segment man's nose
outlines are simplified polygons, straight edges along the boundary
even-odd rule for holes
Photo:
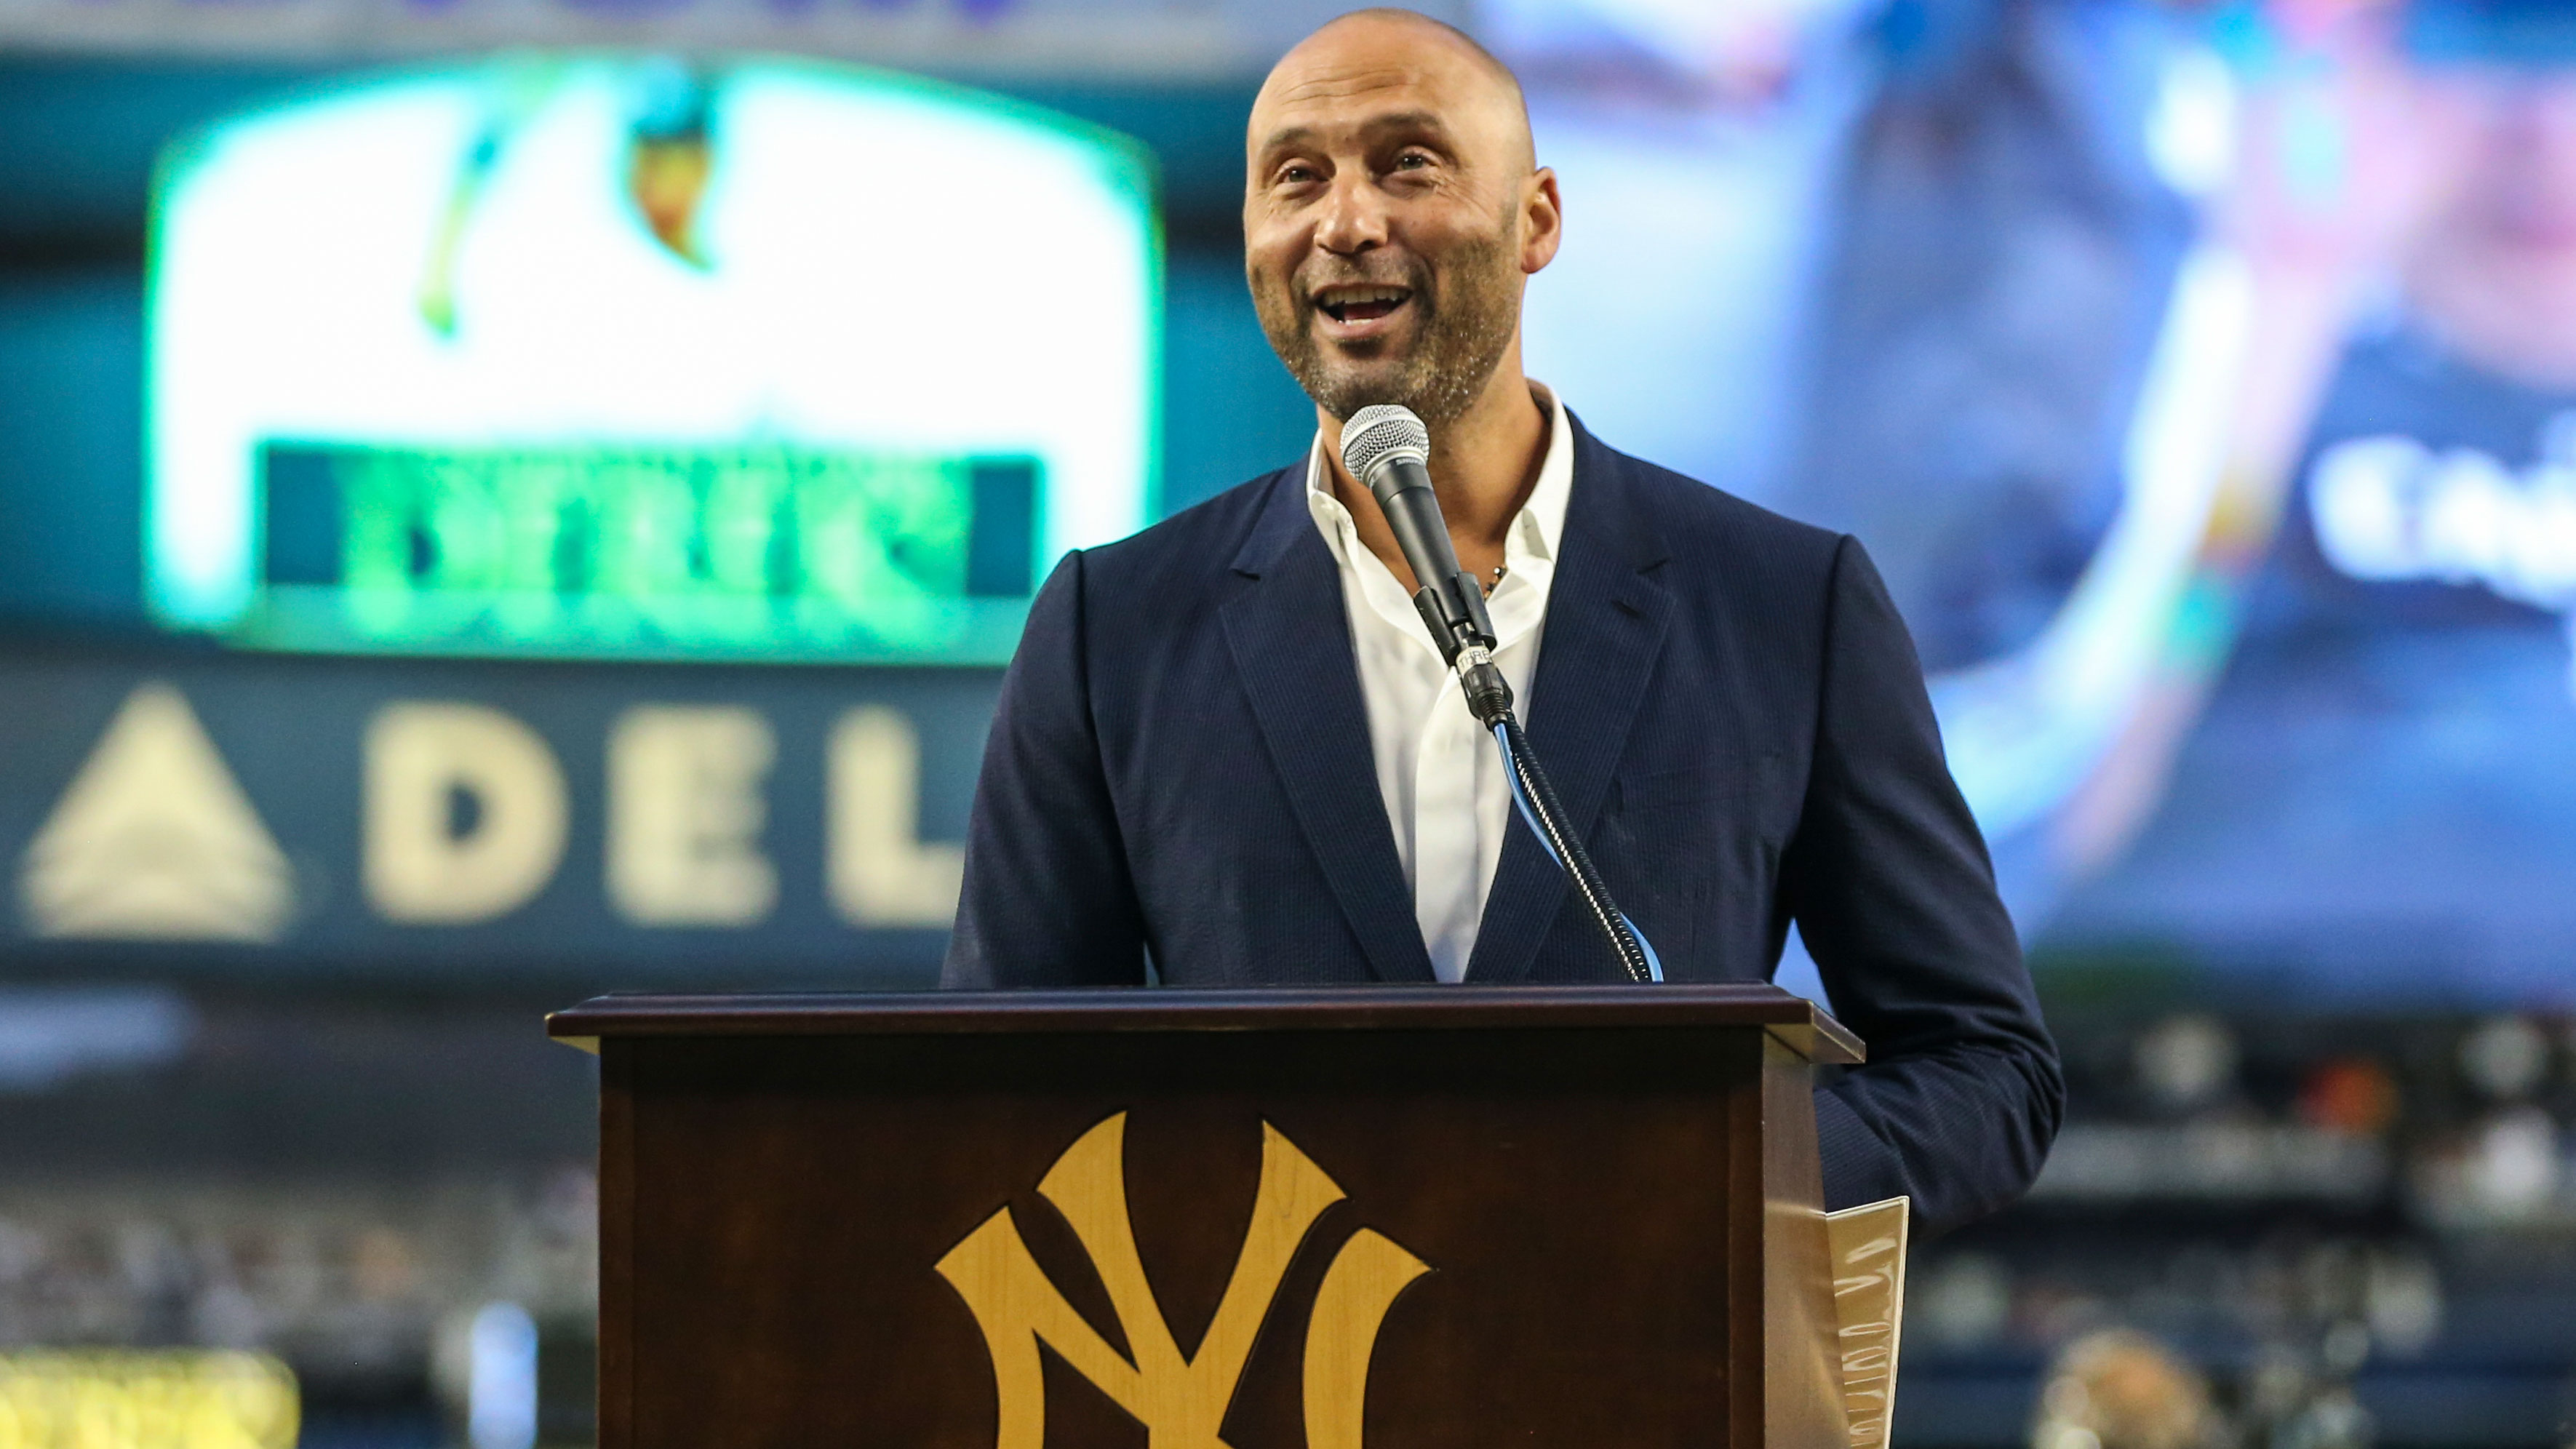
[[[1380,192],[1368,179],[1351,177],[1347,172],[1332,185],[1315,235],[1318,247],[1337,254],[1352,254],[1372,249],[1388,241],[1388,219]]]

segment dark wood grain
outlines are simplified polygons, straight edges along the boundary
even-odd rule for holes
[[[1822,1204],[1820,1151],[1814,1117],[1811,1069],[1774,1039],[1763,1044],[1762,1113],[1763,1322],[1765,1415],[1763,1443],[1771,1449],[1849,1449],[1833,1294],[1832,1258]]]
[[[621,1051],[602,1063],[601,1077],[599,1185],[600,1241],[597,1419],[601,1444],[634,1443],[632,1404],[635,1376],[633,1371],[635,1208],[638,1187],[634,1147],[634,1099],[630,1084],[633,1062]]]
[[[1865,1057],[1860,1040],[1811,1002],[1766,983],[1680,986],[1391,986],[1334,990],[1292,989],[1228,990],[1142,988],[1053,991],[602,996],[547,1017],[549,1034],[590,1046],[603,1037],[849,1035],[1090,1031],[1224,1031],[1479,1030],[1519,1027],[1579,1028],[1759,1026],[1774,1032],[1812,1063],[1855,1064]]]
[[[998,1411],[992,1360],[972,1315],[934,1265],[1005,1206],[1034,1259],[1072,1307],[1121,1353],[1131,1352],[1089,1258],[1036,1185],[1071,1143],[1112,1114],[1125,1113],[1128,1214],[1147,1279],[1182,1354],[1191,1354],[1224,1292],[1253,1207],[1267,1121],[1347,1194],[1317,1220],[1273,1301],[1223,1425],[1231,1449],[1301,1449],[1303,1332],[1328,1261],[1363,1228],[1382,1234],[1431,1266],[1388,1312],[1367,1380],[1369,1449],[1760,1444],[1822,1449],[1839,1431],[1840,1396],[1811,1383],[1829,1307],[1805,1061],[1780,1028],[1801,1025],[1777,1000],[1656,994],[1617,988],[1600,993],[1386,992],[1361,1026],[1335,1014],[1340,1003],[1262,993],[1140,993],[1149,1024],[1069,997],[1022,1007],[999,998],[886,998],[614,999],[555,1017],[558,1034],[598,1036],[602,1050],[602,1449],[898,1444],[914,1449],[991,1449]],[[1053,1354],[1045,1355],[1047,1449],[1142,1449],[1145,1427]]]

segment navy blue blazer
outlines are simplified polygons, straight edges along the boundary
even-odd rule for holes
[[[1840,1018],[1866,1040],[1872,1059],[1817,1095],[1829,1206],[1910,1194],[1920,1224],[1934,1232],[2009,1204],[2036,1175],[2060,1120],[2063,1082],[1978,830],[1949,774],[1911,640],[1862,547],[1603,446],[1575,423],[1572,489],[1526,721],[1533,744],[1614,896],[1656,946],[1669,981],[1766,981],[1795,920]],[[1303,463],[1240,486],[1121,542],[1068,555],[1041,590],[1002,690],[969,827],[964,892],[943,978],[956,987],[1137,985],[1151,966],[1165,984],[1227,986],[1434,981],[1378,787],[1336,565],[1310,517]],[[1533,835],[1515,824],[1504,845],[1466,977],[1472,983],[1625,979],[1614,956]]]

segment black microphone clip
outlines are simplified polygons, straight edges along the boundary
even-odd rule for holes
[[[1512,691],[1492,658],[1497,641],[1481,587],[1459,565],[1427,470],[1429,434],[1419,417],[1402,406],[1380,405],[1359,410],[1343,426],[1340,452],[1349,475],[1371,489],[1419,585],[1413,600],[1449,668],[1457,675],[1472,715],[1498,739],[1514,781],[1513,790],[1534,833],[1572,881],[1628,975],[1640,983],[1662,980],[1660,964],[1610,896],[1581,841],[1566,828],[1561,805],[1514,717]]]
[[[1513,708],[1512,690],[1492,660],[1498,641],[1481,587],[1458,563],[1427,468],[1429,434],[1417,416],[1402,407],[1380,406],[1362,409],[1345,424],[1341,452],[1353,477],[1371,489],[1417,582],[1413,603],[1450,669],[1458,675],[1471,712],[1486,729],[1493,729]]]

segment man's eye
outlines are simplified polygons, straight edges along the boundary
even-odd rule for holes
[[[1309,167],[1302,165],[1291,165],[1283,168],[1278,174],[1277,180],[1281,184],[1303,184],[1315,179],[1316,173]]]
[[[1432,158],[1423,152],[1410,151],[1400,154],[1396,161],[1396,170],[1412,170],[1425,168],[1432,164]]]

